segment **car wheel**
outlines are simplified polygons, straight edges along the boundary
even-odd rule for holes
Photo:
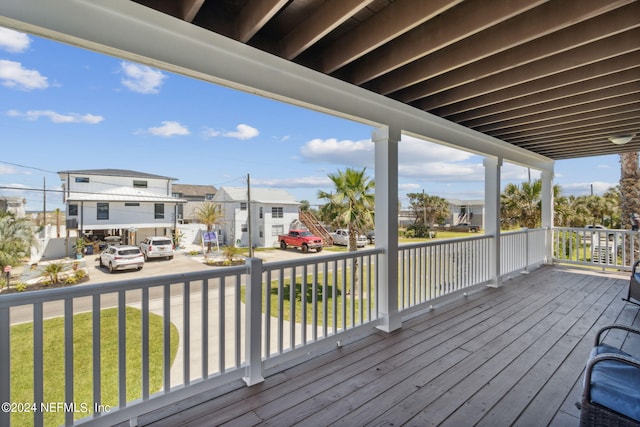
[[[146,261],[148,261],[148,256],[146,252],[143,253],[144,259]]]
[[[141,265],[136,269],[139,271],[143,269],[143,266]]]
[[[112,263],[110,262],[108,266],[108,268],[110,272],[110,273],[114,273],[115,272],[115,268],[114,268]]]
[[[173,256],[169,256],[168,255],[167,260],[172,260],[173,258]]]
[[[104,267],[104,265],[102,261],[101,257],[99,257],[99,267],[102,267],[100,268]]]
[[[307,244],[303,244],[301,248],[302,252],[304,253],[308,253],[309,249]]]
[[[321,252],[323,248],[322,247],[318,247],[316,251],[319,252]]]
[[[287,247],[287,243],[286,245],[285,241],[281,241],[280,244],[280,249],[285,250]]]

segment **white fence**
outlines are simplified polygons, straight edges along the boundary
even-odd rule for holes
[[[629,271],[638,257],[639,241],[639,235],[637,231],[614,229],[577,228],[553,228],[553,245],[554,261],[558,263],[588,266],[604,269],[611,268],[619,270]]]
[[[89,409],[87,413],[64,409],[64,419],[55,418],[50,412],[34,411],[24,414],[0,412],[0,425],[48,425],[54,422],[67,424],[112,425],[241,378],[249,385],[261,381],[263,372],[293,358],[308,357],[373,332],[380,323],[378,315],[379,270],[383,249],[368,249],[355,252],[315,256],[301,260],[265,263],[254,257],[245,265],[184,274],[4,295],[0,297],[0,402],[28,401],[38,406],[57,398],[62,405],[85,404]],[[437,298],[458,293],[493,280],[491,267],[493,236],[476,236],[472,238],[444,240],[401,246],[398,255],[398,300],[398,310],[405,312],[426,307]],[[502,261],[509,265],[502,273],[526,269],[541,262],[545,230],[525,230],[503,236],[502,243],[511,254]],[[20,323],[33,328],[25,339],[32,350],[33,363],[27,376],[33,384],[30,396],[17,396],[18,385],[12,382],[12,365],[20,363],[12,348],[12,337]],[[58,361],[64,393],[56,398],[51,395],[52,380],[44,366],[48,358],[45,336],[54,328],[48,324],[50,318],[61,320],[62,358]],[[115,348],[106,349],[105,338],[109,326],[103,315],[109,311],[115,315]],[[116,365],[116,396],[105,396],[106,370]],[[74,341],[74,333],[81,323],[89,325],[88,345],[80,347]],[[80,384],[83,379],[89,384],[87,393]],[[78,360],[91,361],[83,365]]]

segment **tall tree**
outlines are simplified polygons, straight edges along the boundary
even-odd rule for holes
[[[631,229],[631,215],[635,213],[640,214],[640,174],[638,156],[638,152],[625,152],[619,154],[621,166],[620,185],[620,200],[621,222],[621,228],[626,229]]]
[[[16,218],[13,213],[0,212],[0,267],[3,268],[8,265],[18,265],[25,257],[29,256],[32,247],[37,247],[38,243],[34,228],[31,222],[25,218]]]
[[[442,223],[449,217],[450,213],[449,204],[444,198],[437,196],[431,196],[423,192],[419,193],[408,193],[410,207],[415,216],[415,225],[421,225],[426,236],[434,223]],[[415,237],[425,237],[421,233],[417,233]],[[420,229],[417,226],[416,230]]]
[[[223,218],[223,214],[220,208],[213,203],[209,202],[203,203],[195,209],[195,213],[196,217],[201,223],[205,224],[207,228],[207,232],[213,231],[213,226],[219,222]],[[207,251],[211,253],[211,242],[208,242],[208,246]]]
[[[357,251],[357,236],[373,227],[374,205],[374,181],[366,176],[366,168],[360,171],[348,168],[344,171],[339,171],[335,174],[328,175],[335,187],[335,191],[331,193],[320,191],[318,197],[329,202],[320,209],[330,219],[330,223],[339,227],[343,227],[349,229],[349,251]]]

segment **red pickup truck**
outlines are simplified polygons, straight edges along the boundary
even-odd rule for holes
[[[306,254],[310,249],[314,249],[318,252],[322,251],[323,246],[323,242],[321,238],[313,235],[312,233],[306,230],[290,230],[288,234],[284,235],[279,235],[278,239],[281,249],[285,249],[289,246],[299,248]]]

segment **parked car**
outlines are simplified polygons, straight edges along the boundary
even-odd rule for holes
[[[348,229],[338,229],[333,233],[330,234],[333,239],[334,245],[348,246],[349,242],[349,233]],[[357,247],[363,247],[367,245],[368,241],[367,237],[363,235],[359,235],[356,239],[356,243]]]
[[[141,270],[144,265],[144,257],[139,247],[126,245],[120,246],[110,245],[105,250],[100,253],[99,262],[100,267],[107,267],[111,273],[112,273],[118,270],[133,269]]]
[[[145,261],[151,258],[165,258],[169,260],[173,258],[174,254],[174,246],[171,238],[164,236],[154,236],[144,239],[140,244],[140,249],[144,255]]]
[[[318,252],[321,252],[323,248],[323,242],[321,238],[313,235],[312,233],[307,230],[290,230],[288,234],[284,235],[279,235],[278,238],[279,244],[281,249],[286,250],[288,246],[299,248],[306,254],[310,249],[314,249]]]
[[[448,231],[465,232],[475,232],[473,233],[480,231],[481,227],[477,225],[473,225],[468,223],[460,223],[456,225],[453,225],[447,228]]]
[[[366,237],[367,237],[369,244],[375,244],[375,232],[373,231],[369,231],[371,232],[368,232]]]

